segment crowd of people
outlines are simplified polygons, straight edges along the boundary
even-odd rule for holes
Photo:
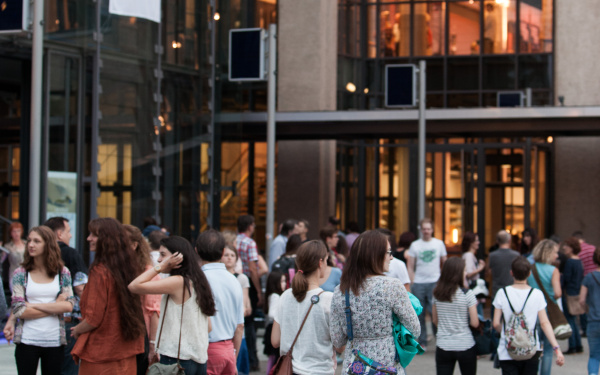
[[[600,250],[585,242],[581,231],[561,242],[555,237],[539,240],[534,229],[523,230],[520,244],[504,229],[496,234],[496,244],[485,253],[476,233],[466,232],[461,242],[462,256],[450,256],[443,241],[434,237],[434,222],[426,218],[419,223],[420,237],[408,231],[397,236],[386,227],[362,232],[356,223],[349,223],[345,232],[333,216],[312,240],[307,220],[288,219],[282,222],[277,235],[264,257],[253,238],[256,222],[252,215],[239,216],[236,231],[207,229],[192,241],[172,235],[149,220],[142,229],[107,218],[93,219],[88,225],[91,264],[88,268],[79,252],[70,246],[71,232],[68,219],[56,217],[26,233],[18,222],[9,226],[10,242],[4,245],[8,253],[1,258],[9,272],[10,310],[0,295],[0,316],[8,316],[3,335],[15,344],[15,361],[19,374],[35,374],[40,361],[42,374],[144,374],[155,364],[182,366],[186,374],[247,374],[260,369],[257,345],[257,322],[265,321],[263,346],[269,362],[262,371],[268,375],[287,354],[295,374],[333,375],[339,365],[345,374],[361,373],[365,367],[380,365],[382,373],[405,374],[406,354],[435,350],[436,373],[453,374],[457,363],[462,375],[477,374],[478,346],[474,335],[487,317],[485,305],[490,302],[492,358],[504,374],[550,374],[553,360],[562,367],[566,355],[583,353],[582,337],[587,337],[589,348],[588,374],[598,375],[600,363]],[[556,338],[567,337],[556,329],[556,307],[567,322],[569,348],[563,355]],[[435,348],[428,347],[435,337]]]

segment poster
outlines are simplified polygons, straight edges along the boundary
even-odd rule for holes
[[[47,197],[46,220],[53,217],[60,216],[69,220],[72,236],[69,246],[74,247],[77,243],[77,183],[77,173],[69,172],[63,172],[49,171],[47,182]]]

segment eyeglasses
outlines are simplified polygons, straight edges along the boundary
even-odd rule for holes
[[[392,249],[390,248],[388,248],[387,252],[386,252],[388,256],[392,256]]]

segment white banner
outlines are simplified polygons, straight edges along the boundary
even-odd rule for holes
[[[129,16],[147,19],[159,23],[161,18],[161,0],[109,0],[109,13],[118,15]]]

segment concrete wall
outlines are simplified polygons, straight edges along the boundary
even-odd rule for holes
[[[600,17],[600,6],[596,0],[579,0],[575,2],[568,0],[555,0],[555,98],[558,106],[558,96],[564,96],[564,105],[569,106],[600,105],[600,91],[597,84],[600,80],[600,70],[597,65],[600,60],[600,33],[592,31],[597,29],[597,21]],[[561,238],[565,238],[576,230],[582,230],[588,242],[600,246],[600,137],[589,137],[555,137],[555,231]]]
[[[562,238],[568,237],[576,230],[582,230],[587,241],[600,247],[600,137],[556,137],[555,142],[556,153],[555,162],[555,231]]]
[[[600,69],[598,69],[598,61],[600,61],[600,34],[597,30],[597,24],[600,17],[600,5],[597,0],[555,0],[555,21],[555,76],[556,80],[555,89],[556,104],[558,104],[558,96],[564,96],[564,102],[566,106],[600,105],[600,91],[597,84],[600,80]]]
[[[279,0],[278,47],[278,111],[330,111],[336,109],[337,53],[337,0]],[[328,216],[334,215],[335,201],[335,141],[279,141],[276,173],[277,191],[276,222],[281,222],[288,218],[305,219],[310,222],[309,238],[316,238],[320,228],[326,224]]]

